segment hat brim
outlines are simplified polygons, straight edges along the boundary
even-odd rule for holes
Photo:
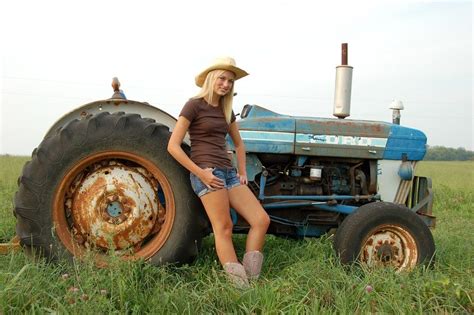
[[[248,75],[246,71],[235,66],[229,65],[214,65],[202,71],[195,79],[195,82],[198,87],[202,87],[209,72],[210,72],[214,70],[226,70],[234,73],[235,74],[235,78],[233,79],[237,80]]]

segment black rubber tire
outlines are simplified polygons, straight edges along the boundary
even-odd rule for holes
[[[207,226],[207,220],[200,201],[193,192],[189,180],[189,172],[175,161],[166,150],[170,135],[168,127],[157,123],[152,119],[142,118],[137,114],[111,113],[105,112],[79,120],[73,120],[61,128],[52,136],[45,138],[32,155],[32,160],[26,163],[18,182],[19,189],[14,198],[14,213],[17,219],[16,232],[20,238],[21,244],[52,260],[62,257],[70,260],[73,256],[57,236],[53,227],[52,211],[56,189],[69,169],[88,156],[106,151],[130,152],[146,159],[161,170],[170,184],[175,202],[175,217],[170,234],[158,252],[148,259],[154,266],[169,263],[187,263],[192,261],[198,253],[198,248]]]
[[[350,264],[359,261],[362,248],[366,239],[379,227],[389,224],[399,227],[408,233],[414,240],[418,254],[417,256],[416,265],[432,266],[434,262],[435,246],[432,234],[426,224],[413,212],[404,206],[392,203],[384,202],[374,202],[362,206],[353,213],[344,219],[342,223],[337,230],[334,240],[334,248],[342,264]]]

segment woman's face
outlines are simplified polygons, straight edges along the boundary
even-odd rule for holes
[[[231,91],[232,87],[234,83],[235,76],[234,72],[226,71],[219,76],[218,76],[215,82],[214,87],[214,93],[220,96],[224,96]]]

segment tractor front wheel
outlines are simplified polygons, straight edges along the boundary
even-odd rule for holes
[[[435,245],[431,232],[424,222],[414,213],[404,206],[385,202],[375,202],[362,206],[344,220],[338,229],[334,241],[334,247],[343,264],[348,264],[356,261],[370,268],[385,267],[394,268],[397,272],[410,270],[419,265],[430,265],[434,260]]]

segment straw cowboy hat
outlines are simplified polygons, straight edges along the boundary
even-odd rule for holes
[[[233,72],[235,75],[235,80],[237,80],[248,75],[246,71],[237,67],[234,59],[230,57],[220,57],[215,59],[212,65],[207,68],[195,77],[195,82],[198,87],[202,87],[206,78],[208,73],[214,70],[227,70]]]

